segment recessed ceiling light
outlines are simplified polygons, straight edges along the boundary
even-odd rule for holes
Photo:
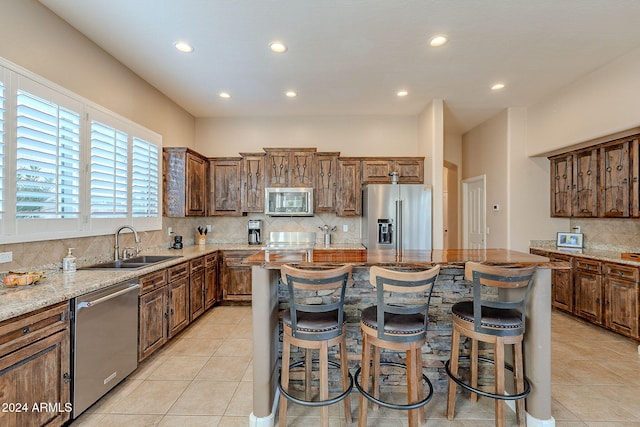
[[[297,92],[293,91],[294,90],[290,90],[286,92],[285,91],[285,96],[290,97],[288,98],[293,98],[297,97]]]
[[[503,89],[506,86],[502,83],[495,83],[491,88],[491,90],[495,91]]]
[[[408,95],[408,91],[404,90],[401,90],[396,93],[396,95],[399,97],[404,97]]]
[[[274,41],[269,44],[271,50],[276,53],[283,53],[287,51],[287,46],[283,43],[278,41]]]
[[[438,47],[442,46],[447,43],[448,39],[445,35],[439,35],[432,37],[429,42],[430,46],[434,47]]]
[[[219,96],[226,99],[231,98],[231,95],[227,92],[220,92]]]
[[[174,43],[174,47],[178,50],[184,53],[189,53],[193,52],[194,48],[189,44],[183,41],[179,41]]]

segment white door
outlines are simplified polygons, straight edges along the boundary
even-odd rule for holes
[[[463,220],[464,234],[464,248],[469,249],[482,249],[486,248],[486,209],[485,194],[486,178],[484,175],[472,178],[463,181],[463,208],[464,216]]]

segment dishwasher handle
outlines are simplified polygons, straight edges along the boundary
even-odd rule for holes
[[[105,296],[92,301],[81,302],[77,304],[77,310],[84,308],[89,308],[107,301],[117,297],[121,295],[132,291],[140,288],[141,286],[139,283],[134,285],[126,288],[114,293]]]

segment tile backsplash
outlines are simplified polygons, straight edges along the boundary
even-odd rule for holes
[[[584,234],[584,246],[589,249],[616,250],[631,252],[640,252],[640,220],[627,218],[623,219],[609,218],[573,218],[570,223],[570,227],[580,226],[580,232]]]
[[[326,213],[308,217],[270,217],[259,214],[240,217],[213,217],[163,218],[163,231],[139,232],[142,253],[150,253],[155,250],[168,248],[174,237],[168,235],[167,229],[171,227],[174,235],[182,235],[184,245],[194,245],[198,226],[212,225],[212,232],[207,234],[207,243],[232,243],[243,244],[247,243],[247,223],[249,219],[261,219],[263,223],[263,241],[267,239],[270,231],[316,231],[316,243],[323,243],[322,233],[318,228],[326,224],[332,227],[337,225],[337,230],[332,233],[332,243],[360,243],[360,218],[350,218],[338,217],[334,214]],[[13,252],[13,262],[0,264],[0,273],[12,270],[54,270],[61,269],[62,258],[67,254],[67,248],[74,248],[74,254],[78,259],[78,267],[112,259],[114,248],[114,234],[109,235],[0,245],[0,252]],[[123,231],[120,236],[120,248],[134,245],[133,235]],[[349,231],[342,231],[345,224]]]

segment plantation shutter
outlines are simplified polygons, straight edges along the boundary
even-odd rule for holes
[[[160,189],[159,184],[160,170],[159,172],[160,151],[159,147],[138,137],[133,137],[133,143],[132,166],[132,214],[134,218],[153,218],[159,216],[159,193]]]

